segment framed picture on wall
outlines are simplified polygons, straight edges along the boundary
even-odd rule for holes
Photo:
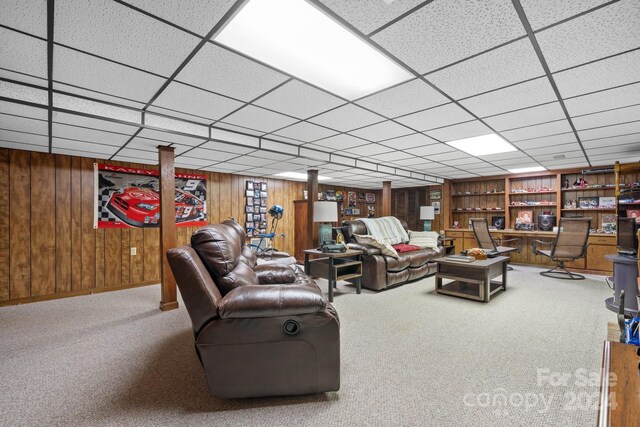
[[[366,197],[365,195],[367,205],[368,204],[374,204],[376,201],[376,197],[375,193],[366,193]]]
[[[440,214],[440,202],[438,201],[434,201],[436,202],[432,202],[432,205],[434,209],[434,214]]]
[[[252,190],[246,190],[246,197],[254,197],[254,191]]]
[[[254,182],[252,181],[246,181],[246,190],[254,190]]]
[[[433,200],[437,200],[441,199],[442,195],[442,194],[441,190],[433,190],[435,191],[430,191],[429,196],[430,199]]]
[[[640,210],[627,210],[626,212],[627,218],[635,218],[635,220],[637,224],[640,223]]]

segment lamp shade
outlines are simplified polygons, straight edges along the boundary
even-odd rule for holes
[[[420,220],[432,220],[435,218],[435,214],[434,207],[432,206],[421,206],[420,209]]]
[[[337,202],[330,202],[322,201],[320,202],[314,202],[314,209],[313,222],[337,222],[338,220]]]

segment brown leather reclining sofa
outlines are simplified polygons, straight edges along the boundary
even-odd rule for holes
[[[339,323],[336,311],[326,300],[315,282],[301,271],[295,272],[289,267],[266,265],[256,266],[256,256],[245,244],[244,230],[237,224],[230,221],[222,224],[211,225],[195,231],[189,245],[169,250],[167,256],[192,323],[196,352],[203,367],[210,392],[214,397],[231,398],[308,394],[339,390],[340,382],[340,346]]]
[[[400,253],[398,258],[382,255],[380,249],[367,245],[358,243],[352,234],[367,235],[368,231],[366,225],[358,220],[342,221],[341,227],[345,240],[351,248],[363,251],[362,259],[363,269],[361,283],[363,287],[378,291],[419,279],[435,273],[436,267],[435,259],[444,256],[445,250],[439,242],[437,249],[426,248],[415,251]],[[401,221],[403,228],[408,229],[407,222]]]

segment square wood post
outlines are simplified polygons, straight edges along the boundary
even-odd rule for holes
[[[382,202],[381,215],[382,217],[387,216],[391,216],[391,181],[383,181],[382,198]]]
[[[312,245],[313,249],[318,246],[315,223],[313,222],[314,216],[314,203],[318,198],[318,170],[307,170],[307,185],[308,195],[307,200],[308,204],[307,209],[307,234],[309,237],[309,241]]]
[[[174,147],[158,146],[159,158],[159,164],[160,174],[159,178],[160,186],[160,245],[161,267],[161,293],[160,310],[166,311],[178,308],[176,282],[167,260],[166,254],[168,250],[176,246],[175,198],[175,178],[174,155]]]

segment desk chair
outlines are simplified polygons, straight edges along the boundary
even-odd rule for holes
[[[555,242],[548,242],[537,240],[532,241],[532,249],[534,254],[548,257],[553,261],[557,263],[556,267],[540,273],[541,275],[554,278],[574,280],[583,280],[585,277],[579,274],[573,273],[566,269],[565,262],[570,262],[584,257],[586,253],[590,228],[591,228],[591,218],[567,218],[561,217]],[[537,244],[550,245],[551,250],[538,250]]]
[[[506,239],[493,238],[490,233],[487,220],[484,218],[471,218],[472,229],[479,247],[484,250],[490,255],[506,255],[512,252],[520,252],[521,248],[521,242],[520,238]],[[517,242],[517,247],[507,246],[502,246],[503,244],[510,242]],[[512,267],[507,267],[507,270],[512,270]]]

